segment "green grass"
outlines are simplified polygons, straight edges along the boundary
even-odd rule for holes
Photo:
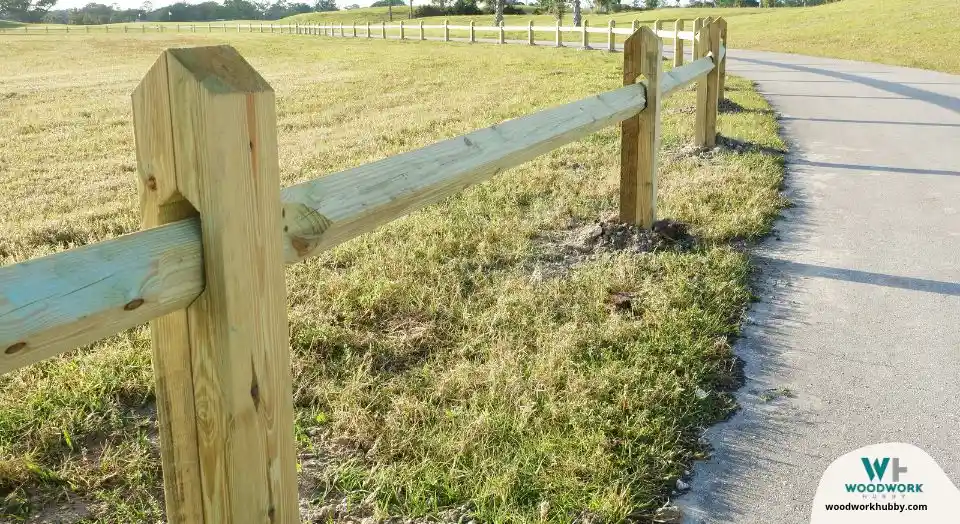
[[[611,18],[620,26],[628,26],[634,19],[648,24],[658,19],[669,21],[664,27],[671,28],[674,19],[692,19],[699,16],[723,16],[729,21],[730,47],[784,52],[858,60],[960,73],[960,38],[952,37],[955,23],[960,17],[960,3],[956,0],[928,0],[921,3],[911,0],[844,0],[839,2],[806,8],[674,8],[606,15],[584,15],[591,25],[604,27]],[[299,15],[286,19],[303,23],[338,22],[346,23],[379,22],[383,18],[378,11],[364,9],[330,14],[314,13]],[[538,25],[554,25],[556,20],[549,15],[531,16],[506,16],[506,25],[526,25],[530,19]],[[468,23],[472,18],[479,25],[492,25],[493,16],[449,17],[452,24]],[[565,41],[575,41],[580,37],[575,34],[564,34]],[[441,23],[441,18],[426,18],[425,23]],[[597,42],[603,40],[603,35],[590,35]],[[565,26],[572,23],[569,15],[564,21]],[[550,39],[542,33],[539,38]]]
[[[781,207],[782,157],[759,149],[783,148],[772,112],[747,82],[731,78],[729,95],[743,110],[720,115],[721,133],[759,146],[741,154],[722,148],[708,155],[691,154],[694,92],[687,90],[668,100],[664,109],[659,214],[688,222],[700,241],[692,250],[602,254],[555,274],[543,272],[546,236],[617,208],[619,132],[608,128],[287,270],[298,440],[303,454],[302,490],[316,503],[367,500],[379,517],[433,515],[446,508],[471,502],[475,518],[488,523],[567,522],[585,510],[613,523],[632,513],[649,516],[693,459],[704,454],[697,441],[703,429],[728,414],[734,403],[726,390],[735,382],[731,342],[749,299],[747,257],[730,242],[763,234]],[[134,146],[129,94],[163,47],[227,42],[235,45],[277,90],[281,174],[285,185],[378,159],[553,105],[616,88],[621,82],[621,55],[516,46],[351,41],[236,34],[5,36],[0,56],[0,263],[9,264],[133,231],[138,223]],[[146,522],[163,518],[148,335],[144,326],[87,347],[0,378],[0,520],[11,523],[38,513],[47,520],[70,499],[102,522]],[[632,293],[632,308],[611,310],[611,294]]]
[[[0,20],[0,28],[14,28],[22,26],[23,24],[19,22],[3,20]]]

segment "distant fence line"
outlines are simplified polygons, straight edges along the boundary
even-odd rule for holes
[[[695,146],[715,146],[719,102],[723,95],[726,22],[721,18],[694,21],[692,63],[663,72],[663,42],[656,31],[643,26],[623,42],[623,87],[530,114],[415,150],[280,189],[275,96],[271,86],[229,45],[164,50],[132,95],[142,231],[0,268],[0,375],[150,321],[166,517],[172,524],[269,522],[277,524],[299,523],[291,370],[283,266],[301,261],[613,124],[621,126],[619,216],[621,221],[650,229],[655,219],[662,99],[696,81]]]
[[[48,26],[27,26],[0,29],[0,33],[18,34],[93,33],[158,33],[173,32],[177,33],[218,32],[294,34],[350,38],[451,41],[476,43],[484,41],[477,38],[477,33],[492,33],[499,44],[518,43],[505,37],[507,33],[526,33],[525,43],[532,45],[541,45],[536,38],[537,33],[550,33],[553,46],[560,47],[566,46],[562,34],[567,33],[580,34],[579,47],[585,49],[594,49],[590,36],[599,34],[607,36],[600,48],[612,51],[617,51],[616,35],[630,36],[642,26],[639,20],[634,20],[629,27],[617,27],[614,20],[609,20],[606,26],[591,27],[586,18],[580,27],[556,25],[536,25],[531,21],[525,26],[506,26],[478,26],[472,20],[469,25],[450,24],[445,19],[442,24],[424,24],[422,20],[414,24],[409,24],[402,20],[397,23],[373,22],[299,24],[253,23],[187,23],[103,25],[72,26],[68,25]],[[672,21],[671,28],[665,29],[665,21],[657,20],[650,24],[652,30],[658,37],[673,40],[674,66],[681,66],[684,62],[685,42],[694,42],[696,30],[711,17],[691,19],[679,19]],[[468,32],[466,37],[451,37],[451,31]],[[442,36],[428,36],[425,31],[442,31]],[[690,29],[685,31],[685,24],[692,22]]]

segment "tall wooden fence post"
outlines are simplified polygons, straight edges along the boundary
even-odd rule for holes
[[[701,17],[696,17],[693,22],[693,27],[694,39],[692,43],[693,53],[693,61],[703,56],[700,49],[700,43],[698,35],[703,26],[704,19]]]
[[[357,38],[357,27],[355,21],[352,25],[353,38]]]
[[[581,32],[582,30],[582,49],[590,49],[589,40],[588,26],[588,22],[585,18],[582,23]]]
[[[682,19],[676,19],[674,26],[674,62],[673,60],[674,67],[679,67],[683,65],[684,61],[684,42],[680,37],[679,33],[683,30],[684,22]]]
[[[615,43],[615,37],[614,33],[615,21],[611,19],[608,22],[608,51],[612,52],[616,50]]]
[[[469,38],[470,43],[474,43],[476,42],[475,35],[475,23],[473,20],[470,21]]]
[[[372,38],[371,29],[371,24],[368,20],[368,22],[366,22],[366,38],[368,39]]]
[[[166,50],[155,63],[132,94],[143,227],[150,228],[197,213],[201,218],[205,281],[204,293],[185,309],[153,320],[151,330],[167,520],[172,523],[299,522],[291,379],[281,232],[282,225],[274,90],[231,46]],[[133,296],[128,307],[138,307],[143,300]]]
[[[531,19],[528,24],[528,44],[531,45],[535,45],[534,32],[534,23]]]
[[[713,147],[716,143],[716,129],[718,105],[719,68],[717,63],[704,79],[698,81],[695,129],[695,145],[699,147]],[[702,58],[711,52],[715,58],[719,54],[720,36],[720,28],[716,23],[707,22],[697,34],[696,38],[698,55],[696,58]]]
[[[725,53],[718,65],[719,70],[718,99],[723,100],[725,96],[725,71],[727,58]],[[721,17],[714,22],[718,25],[720,33],[720,41],[725,48],[727,44],[727,21]]]
[[[400,40],[403,40],[405,36],[404,20],[400,20],[399,22],[400,36]]]
[[[504,23],[505,22],[501,20],[498,26],[498,44],[504,44],[505,42]]]
[[[382,21],[381,29],[382,39],[387,39],[386,25],[385,21]]]
[[[443,38],[445,42],[451,41],[450,40],[449,25],[449,21],[446,19],[444,19],[443,26]]]
[[[663,22],[659,19],[656,19],[653,26],[654,33],[659,35],[659,33],[662,29]]]
[[[645,77],[646,89],[646,108],[636,116],[622,122],[620,195],[620,221],[650,228],[655,220],[657,196],[657,157],[660,141],[660,76],[662,56],[662,43],[651,28],[643,27],[624,41],[624,85],[633,85],[641,74]]]
[[[561,22],[558,20],[556,23],[556,29],[555,46],[558,47],[562,47],[563,43],[562,44],[561,27]]]

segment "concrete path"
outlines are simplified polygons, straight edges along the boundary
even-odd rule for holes
[[[926,450],[960,487],[960,164],[960,76],[866,63],[762,52],[731,51],[728,72],[752,79],[780,116],[788,147],[787,194],[796,206],[786,211],[775,233],[758,251],[760,301],[752,308],[737,350],[746,363],[747,385],[737,394],[743,410],[728,422],[711,428],[706,435],[716,449],[711,459],[696,466],[691,491],[677,502],[685,511],[687,523],[788,524],[809,522],[812,501],[820,475],[836,457],[867,444],[895,441],[912,443]]]

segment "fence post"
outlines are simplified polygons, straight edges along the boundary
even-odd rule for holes
[[[206,285],[200,297],[186,308],[150,322],[167,518],[173,524],[205,522],[299,522],[291,379],[281,232],[282,225],[274,91],[231,46],[166,50],[132,93],[143,228],[153,227],[196,214],[200,215]]]
[[[694,18],[693,27],[694,39],[692,44],[693,50],[693,60],[695,60],[704,56],[701,54],[700,47],[699,33],[703,26],[704,19],[701,17]]]
[[[498,36],[498,43],[500,44],[504,44],[505,42],[504,23],[505,22],[501,20],[498,29],[499,29]]]
[[[422,18],[419,22],[419,36],[421,41],[425,40],[424,24]]]
[[[624,41],[624,85],[633,85],[641,74],[646,78],[646,108],[636,116],[622,122],[620,197],[620,221],[650,228],[655,220],[657,196],[657,157],[660,141],[660,76],[662,56],[662,42],[650,28],[643,27]]]
[[[718,105],[719,68],[715,62],[713,69],[707,74],[705,78],[698,81],[695,129],[695,146],[700,147],[713,147],[716,142],[716,125]],[[708,21],[697,33],[696,38],[698,58],[706,57],[709,51],[715,58],[719,52],[719,25]]]
[[[368,20],[366,23],[366,38],[368,39],[372,38],[371,31],[371,24]]]
[[[654,21],[653,30],[654,28],[654,33],[659,35],[659,33],[662,29],[662,22],[659,18]]]
[[[237,31],[238,33],[242,32],[242,26],[239,22],[237,25]]]
[[[562,23],[558,20],[556,24],[556,33],[555,46],[558,47],[562,47],[561,24]]]
[[[615,21],[612,19],[608,21],[608,51],[615,52],[615,39],[613,30],[615,26]]]
[[[352,27],[353,33],[353,38],[357,38],[357,31],[356,22],[354,22]]]
[[[386,30],[385,21],[382,21],[382,25],[381,29],[382,33],[382,38],[385,39],[387,38]]]
[[[684,42],[680,37],[679,33],[683,30],[684,22],[682,19],[676,19],[674,26],[674,59],[673,63],[674,67],[679,67],[683,65],[684,59]]]
[[[723,100],[725,95],[725,67],[727,58],[725,53],[718,65],[719,70],[718,93],[718,100]],[[714,23],[718,25],[720,33],[720,41],[726,49],[727,41],[727,23],[725,19],[720,16]]]
[[[399,22],[400,34],[400,40],[403,40],[405,36],[404,20],[400,20]]]
[[[528,44],[531,45],[535,45],[534,32],[534,23],[531,19],[528,24]]]
[[[582,49],[590,49],[589,43],[588,22],[586,19],[584,19],[581,27],[582,33]]]
[[[475,38],[475,23],[472,19],[470,22],[470,26],[469,35],[470,43],[475,43],[476,39]]]
[[[450,40],[449,33],[449,23],[448,19],[444,19],[443,26],[443,37],[445,42],[447,42]]]

